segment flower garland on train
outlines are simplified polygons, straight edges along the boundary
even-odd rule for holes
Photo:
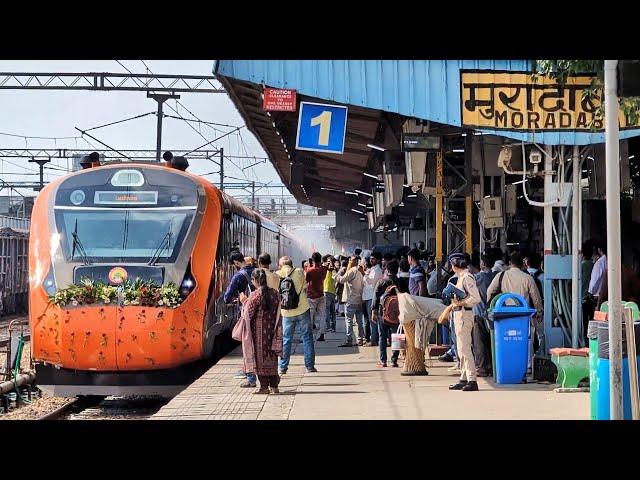
[[[165,285],[157,285],[152,281],[146,281],[139,279],[132,281],[126,281],[121,288],[90,279],[82,279],[80,283],[59,290],[53,295],[49,297],[50,302],[58,306],[76,306],[96,304],[106,304],[117,303],[124,305],[176,308],[182,301],[177,286],[172,283]]]

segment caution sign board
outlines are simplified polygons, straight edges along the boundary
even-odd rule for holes
[[[263,96],[263,109],[266,111],[283,111],[296,112],[296,91],[291,89],[282,89],[268,88],[268,87],[264,89]]]
[[[592,132],[592,121],[596,131],[602,131],[604,127],[603,120],[596,115],[600,106],[600,98],[591,99],[583,95],[591,83],[592,76],[582,76],[569,77],[564,85],[560,86],[554,79],[541,76],[534,77],[530,72],[511,72],[467,70],[461,70],[461,118],[463,127],[524,131],[577,131]],[[624,114],[619,112],[620,129],[638,128],[640,122],[630,125]]]

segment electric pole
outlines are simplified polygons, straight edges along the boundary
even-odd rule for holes
[[[161,154],[162,123],[163,117],[163,104],[166,100],[171,99],[178,99],[181,97],[176,94],[162,94],[152,93],[148,92],[146,97],[154,99],[158,103],[157,115],[157,138],[156,157],[156,161],[160,164]]]
[[[619,128],[618,119],[619,105],[617,93],[617,60],[605,60],[604,97],[605,97],[606,183],[607,243],[607,260],[608,296],[609,304],[608,323],[610,354],[610,420],[623,420],[622,337],[623,310],[621,300],[621,257],[620,228],[620,169],[619,146]]]
[[[224,152],[222,147],[219,151],[220,155],[220,190],[224,191]]]

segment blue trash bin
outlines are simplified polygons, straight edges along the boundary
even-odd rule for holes
[[[489,318],[494,324],[495,346],[495,376],[497,384],[518,384],[526,381],[526,376],[528,361],[528,343],[531,318],[537,311],[529,307],[527,301],[519,294],[505,293],[498,297],[489,312]]]
[[[595,381],[595,385],[591,385],[590,388],[595,388],[596,400],[596,420],[610,420],[610,381],[609,338],[608,323],[602,321],[597,327],[598,349],[598,358],[596,368]],[[632,420],[631,393],[629,377],[629,361],[627,353],[626,338],[626,325],[622,324],[622,352],[623,356],[622,373],[623,397],[623,419],[628,420]],[[637,350],[640,346],[640,323],[634,323],[635,340]],[[640,356],[636,356],[636,363],[640,372]]]

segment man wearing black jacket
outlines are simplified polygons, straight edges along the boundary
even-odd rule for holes
[[[485,312],[488,307],[487,302],[487,290],[493,279],[498,273],[491,270],[494,264],[494,259],[486,254],[481,255],[480,272],[475,275],[476,282],[480,295],[482,301],[473,307],[475,320],[472,332],[473,350],[477,371],[477,376],[482,377],[492,376],[491,342],[490,333],[485,321]]]

